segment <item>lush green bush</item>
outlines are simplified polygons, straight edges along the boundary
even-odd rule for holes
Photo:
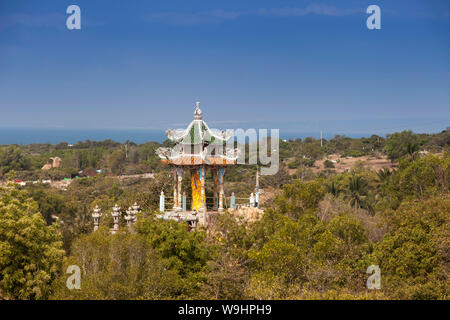
[[[447,299],[449,291],[448,275],[449,259],[448,247],[450,243],[449,235],[450,225],[449,215],[450,211],[450,199],[446,197],[436,197],[423,201],[416,200],[405,202],[395,211],[390,211],[385,214],[385,218],[390,230],[381,242],[376,244],[373,253],[366,259],[379,266],[382,272],[383,282],[385,291],[392,297],[404,299]]]
[[[39,211],[37,203],[30,198],[27,193],[13,188],[0,188],[0,296],[9,299],[46,299],[51,292],[50,285],[60,271],[64,252],[61,248],[62,244],[61,238],[57,231],[57,225],[47,226]]]

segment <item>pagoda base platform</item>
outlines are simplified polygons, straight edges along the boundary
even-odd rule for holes
[[[171,211],[166,211],[163,213],[156,215],[157,218],[164,220],[173,220],[179,222],[187,222],[191,228],[195,229],[199,225],[203,225],[202,218],[202,212],[192,211],[173,210]],[[208,223],[212,215],[219,214],[220,212],[216,210],[208,210],[206,213],[205,222]]]

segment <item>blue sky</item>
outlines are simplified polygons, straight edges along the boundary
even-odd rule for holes
[[[353,1],[210,1],[101,1],[95,0],[43,1],[0,0],[0,127],[159,129],[186,125],[192,118],[195,101],[200,100],[205,120],[214,128],[278,128],[290,132],[383,133],[409,129],[419,132],[438,132],[450,124],[450,1],[425,0]],[[378,4],[381,9],[382,30],[367,30],[365,9],[371,4]],[[72,3],[81,7],[82,30],[66,29],[66,9]]]

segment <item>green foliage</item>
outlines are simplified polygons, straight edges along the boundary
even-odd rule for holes
[[[380,183],[384,184],[384,183],[388,182],[390,177],[391,177],[392,173],[388,168],[383,168],[385,169],[380,169],[377,173],[378,178]]]
[[[288,163],[288,168],[290,169],[294,169],[298,168],[299,164],[299,162],[297,161],[293,161]]]
[[[343,191],[337,183],[336,181],[332,180],[326,185],[327,193],[329,193],[336,197],[337,196]]]
[[[337,135],[332,139],[325,146],[328,154],[336,153],[340,154],[345,157],[357,157],[367,155],[372,153],[381,151],[383,147],[384,143],[384,138],[374,135],[369,138],[354,139],[341,135]]]
[[[378,136],[356,139],[338,136],[322,144],[314,138],[280,141],[280,170],[276,175],[261,177],[260,187],[276,196],[263,204],[264,213],[260,220],[250,222],[230,212],[214,215],[207,230],[190,231],[185,223],[156,219],[154,213],[157,208],[161,190],[170,196],[172,179],[168,170],[162,168],[154,152],[159,145],[155,143],[144,144],[85,141],[70,147],[63,143],[56,146],[42,144],[0,149],[0,159],[10,159],[2,169],[10,178],[14,173],[30,175],[51,156],[60,156],[63,160],[63,169],[45,172],[50,175],[70,174],[72,169],[105,168],[106,174],[74,180],[65,192],[41,185],[26,186],[28,193],[9,187],[0,191],[0,297],[16,299],[52,298],[57,299],[448,299],[449,231],[450,202],[449,198],[450,158],[447,153],[423,156],[416,149],[441,150],[448,145],[446,131],[436,135],[417,135],[405,132],[389,136],[387,141]],[[335,152],[348,155],[375,154],[386,148],[398,163],[395,170],[368,171],[362,162],[350,172],[324,174],[320,177],[312,165],[325,154]],[[227,171],[226,189],[246,197],[253,191],[256,168],[252,166],[235,166]],[[129,231],[122,219],[120,231],[113,235],[109,232],[112,222],[110,208],[116,203],[124,210],[137,201],[142,209],[136,225]],[[81,290],[67,290],[65,269],[72,264],[79,265],[82,271]],[[381,267],[382,290],[368,292],[366,268],[373,263]],[[142,172],[157,169],[154,180],[118,179],[107,174]],[[99,204],[103,213],[99,230],[92,233],[92,208]],[[293,179],[286,170],[289,165],[298,167],[297,173],[300,179]],[[189,191],[189,180],[184,179],[183,190]],[[67,253],[64,259],[61,248],[61,238]],[[212,195],[212,188],[208,184],[207,195]],[[50,225],[57,220],[60,228]]]
[[[289,215],[293,217],[297,217],[306,212],[310,212],[317,208],[319,202],[323,197],[325,193],[325,189],[323,181],[319,181],[303,182],[297,179],[294,183],[283,186],[283,193],[275,199],[276,210]]]
[[[450,201],[449,197],[441,198],[437,197],[424,201],[409,201],[404,203],[394,212],[387,212],[385,218],[391,229],[382,241],[376,245],[374,250],[368,259],[381,268],[386,290],[395,297],[411,299],[446,299],[448,295],[448,262],[449,256],[448,252],[450,223],[449,217],[450,207]]]
[[[348,188],[346,189],[346,193],[345,197],[349,200],[350,205],[355,208],[355,210],[359,208],[363,208],[368,210],[373,211],[373,209],[367,196],[368,194],[368,184],[366,180],[361,176],[353,173],[349,180],[348,184]]]
[[[147,218],[139,223],[138,228],[138,232],[146,236],[149,240],[152,246],[165,258],[169,259],[172,266],[178,270],[183,276],[192,273],[199,272],[205,264],[208,258],[208,253],[207,246],[205,242],[205,233],[201,231],[195,232],[190,232],[186,224],[181,224],[174,221],[161,221],[151,218]]]
[[[35,188],[30,188],[29,191],[30,196],[37,202],[39,207],[39,211],[48,225],[52,224],[54,220],[54,217],[57,217],[56,214],[60,214],[62,212],[66,209],[66,203],[64,198],[53,190],[47,187],[39,187]]]
[[[58,234],[56,225],[46,226],[45,222],[38,209],[38,205],[24,192],[13,188],[0,188],[0,295],[9,299],[46,299],[50,293],[50,284],[60,270],[62,259],[65,252],[61,249],[62,242]]]
[[[342,214],[334,217],[329,223],[328,227],[330,231],[333,235],[341,240],[349,247],[353,245],[358,245],[363,243],[367,241],[366,231],[364,229],[361,225],[360,222],[353,217],[349,215]]]
[[[74,177],[80,170],[93,169],[103,169],[104,172],[115,174],[132,174],[149,172],[157,168],[162,168],[159,158],[156,154],[155,150],[161,145],[154,142],[150,142],[140,145],[128,141],[122,144],[108,140],[98,142],[88,140],[86,141],[77,143],[70,147],[68,143],[62,142],[57,145],[43,144],[32,144],[25,146],[17,146],[13,145],[6,147],[0,147],[0,178],[11,170],[15,170],[19,173],[18,178],[29,180],[46,179],[59,180],[66,178]],[[47,162],[50,157],[60,157],[62,160],[62,168],[54,168],[48,171],[42,172],[41,167]]]
[[[389,177],[389,181],[384,186],[384,193],[390,198],[393,203],[392,207],[405,198],[425,198],[433,195],[449,193],[450,169],[450,156],[446,154],[442,156],[429,155],[425,157],[420,157],[412,161],[407,159],[401,160],[397,171]]]
[[[0,177],[1,177],[10,171],[13,170],[17,171],[22,170],[28,170],[30,167],[30,159],[24,155],[24,153],[16,146],[12,145],[5,148],[0,148]]]
[[[345,214],[337,216],[329,222],[320,221],[315,214],[305,214],[296,219],[270,211],[265,214],[262,220],[253,226],[253,231],[261,237],[261,227],[264,231],[263,242],[258,242],[249,252],[250,266],[252,274],[249,287],[246,291],[250,298],[262,298],[281,299],[300,298],[300,289],[311,290],[325,290],[338,289],[344,286],[356,287],[361,275],[358,261],[368,240],[364,229],[357,220]],[[266,225],[276,220],[276,224],[272,229]],[[268,291],[271,286],[275,287],[273,291]]]
[[[141,221],[137,227],[138,232],[144,235],[151,245],[161,257],[167,261],[169,269],[174,270],[181,277],[182,295],[192,296],[198,292],[201,286],[201,281],[204,275],[203,272],[212,253],[208,245],[205,240],[206,233],[200,230],[196,232],[189,232],[186,224],[181,224],[174,221],[166,221],[156,220],[152,217]]]
[[[217,254],[215,247],[210,245],[205,240],[206,235],[203,231],[189,232],[187,226],[173,221],[162,221],[151,216],[140,220],[136,226],[136,232],[129,232],[125,229],[114,235],[110,234],[108,228],[102,227],[95,232],[88,235],[84,235],[75,241],[72,248],[72,253],[65,263],[66,266],[72,264],[80,266],[82,270],[82,290],[68,290],[65,286],[65,274],[55,284],[56,292],[53,298],[96,299],[169,299],[193,297],[203,295],[202,289],[212,293],[212,283],[205,283],[206,278],[212,281],[218,281],[217,278],[232,282],[232,277],[227,278],[216,271],[229,268],[229,258],[224,265],[217,260],[212,261],[211,257]],[[225,296],[231,298],[236,290],[231,290]],[[224,292],[228,292],[229,287],[221,284]],[[212,271],[206,275],[207,270]]]
[[[408,154],[411,154],[417,150],[419,141],[418,137],[411,131],[403,131],[399,133],[394,133],[388,136],[385,146],[385,151],[387,155],[390,159],[394,161]]]
[[[169,299],[175,297],[179,290],[179,277],[175,271],[170,269],[169,262],[156,253],[149,242],[143,235],[124,231],[112,235],[107,228],[102,227],[95,232],[78,238],[73,246],[72,255],[65,260],[64,270],[70,265],[78,265],[81,269],[81,290],[70,290],[65,286],[68,275],[64,274],[54,283],[55,293],[51,298],[56,299]]]

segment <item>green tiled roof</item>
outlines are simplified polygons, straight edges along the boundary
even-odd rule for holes
[[[216,143],[222,143],[228,140],[229,138],[225,132],[221,132],[217,131],[213,132],[207,125],[203,120],[193,120],[186,130],[169,130],[167,133],[168,138],[176,142],[183,144],[198,144],[202,143],[207,142],[211,144]]]

